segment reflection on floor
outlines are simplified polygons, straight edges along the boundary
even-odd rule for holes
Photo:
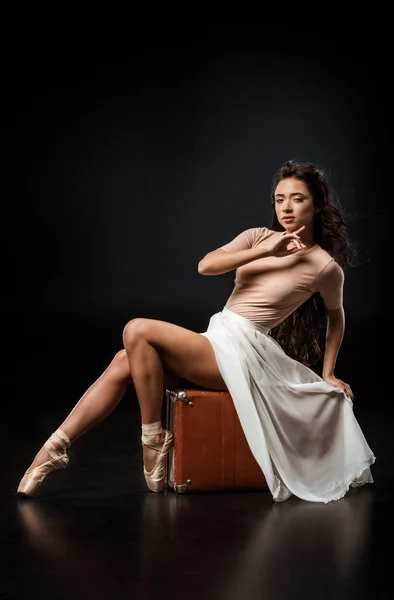
[[[0,584],[0,597],[5,600],[24,598],[44,600],[70,599],[74,600],[161,599],[205,599],[233,600],[298,598],[319,600],[388,599],[394,597],[389,553],[393,521],[392,496],[388,487],[392,479],[389,424],[365,408],[359,411],[359,420],[377,457],[373,472],[375,483],[359,489],[352,489],[343,500],[326,505],[310,503],[293,498],[282,504],[275,504],[268,492],[209,493],[184,495],[169,490],[156,495],[146,489],[141,467],[138,412],[127,402],[118,408],[107,421],[78,440],[69,450],[70,464],[68,469],[51,473],[30,500],[17,499],[15,492],[19,480],[35,453],[64,415],[62,406],[37,414],[26,412],[22,421],[17,410],[10,414],[7,426],[2,423],[3,443],[1,537],[4,567]]]
[[[131,497],[126,506],[110,509],[104,506],[71,503],[52,506],[42,502],[16,502],[16,524],[22,543],[22,551],[31,576],[40,571],[49,578],[37,577],[37,588],[24,590],[27,596],[32,591],[42,597],[57,597],[61,589],[69,598],[111,598],[123,596],[153,598],[164,591],[170,597],[202,596],[232,600],[259,597],[289,597],[294,589],[302,597],[308,598],[312,590],[316,598],[349,597],[349,591],[356,597],[367,587],[368,575],[369,542],[371,538],[371,489],[329,506],[290,502],[283,506],[269,503],[267,498],[240,496],[236,499],[215,496],[189,497],[168,493],[163,496],[148,494]]]

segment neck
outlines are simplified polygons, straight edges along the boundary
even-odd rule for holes
[[[300,234],[300,238],[302,242],[306,247],[305,249],[308,249],[314,246],[316,242],[315,241],[313,229],[308,229],[310,230],[306,230],[301,233]]]

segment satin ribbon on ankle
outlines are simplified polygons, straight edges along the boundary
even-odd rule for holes
[[[148,424],[142,424],[142,435],[141,439],[143,444],[157,450],[161,449],[163,443],[162,438],[163,430],[161,421],[156,422]],[[160,442],[154,442],[153,438],[160,433]]]

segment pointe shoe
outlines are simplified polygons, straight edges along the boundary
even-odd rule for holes
[[[153,469],[148,472],[144,465],[144,474],[146,483],[149,489],[154,492],[159,492],[163,491],[166,484],[167,468],[167,455],[173,442],[173,434],[167,430],[163,430],[162,435],[162,440],[159,442],[152,442],[143,444],[153,449],[160,451],[158,459]]]
[[[52,470],[64,468],[68,467],[69,459],[65,450],[71,445],[69,438],[61,429],[57,429],[44,444],[44,447],[52,459],[35,468],[27,470],[20,482],[17,491],[17,495],[24,497],[28,497],[32,495],[44,479]],[[54,443],[61,447],[56,447]]]

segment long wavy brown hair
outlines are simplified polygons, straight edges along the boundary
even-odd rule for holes
[[[334,258],[344,271],[355,264],[356,250],[354,245],[350,242],[347,232],[344,212],[334,191],[330,186],[324,171],[311,163],[289,160],[282,165],[273,178],[271,191],[272,207],[275,207],[275,189],[280,181],[287,178],[297,178],[306,185],[314,201],[314,205],[320,208],[314,219],[314,243],[318,244]],[[315,293],[284,321],[271,330],[271,334],[289,356],[310,367],[321,361],[322,355],[323,335],[327,326],[327,316],[324,304],[320,294]],[[276,231],[284,231],[284,227],[280,224],[274,209],[273,219],[271,228]]]

